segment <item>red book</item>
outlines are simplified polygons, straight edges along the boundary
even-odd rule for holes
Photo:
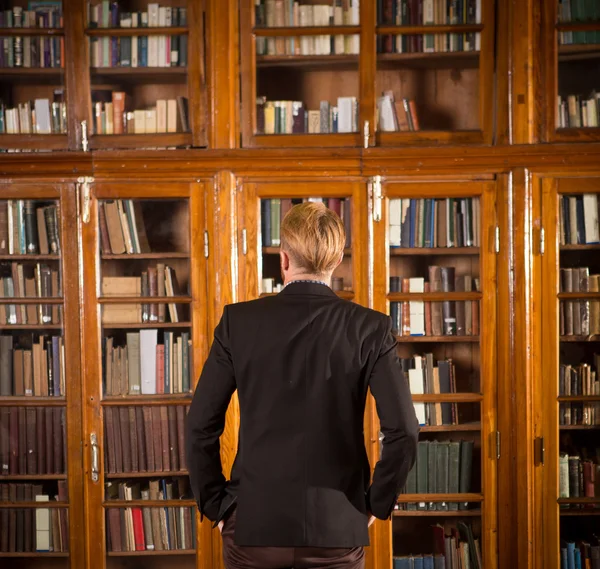
[[[157,394],[164,394],[164,345],[160,344],[156,348],[156,370]]]
[[[583,469],[584,489],[586,498],[595,498],[595,464],[590,461],[583,461]]]
[[[143,521],[143,514],[141,508],[132,508],[132,514],[134,531],[135,547],[135,551],[142,551],[146,549],[145,545],[145,541]]]

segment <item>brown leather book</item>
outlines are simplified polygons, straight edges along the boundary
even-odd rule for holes
[[[161,406],[160,409],[161,434],[162,440],[162,465],[164,471],[171,471],[170,454],[169,420],[167,408],[166,406]]]
[[[51,296],[56,297],[61,296],[61,293],[59,279],[59,274],[57,270],[52,270],[50,275],[51,277]],[[60,324],[61,322],[60,305],[56,304],[52,306],[52,324]]]
[[[156,406],[151,407],[152,421],[152,434],[154,450],[154,466],[156,471],[163,471],[163,457],[162,448],[163,444],[162,441],[161,416],[160,407]]]
[[[105,210],[105,206],[104,202],[100,201],[98,205],[99,215],[99,223],[101,242],[101,250],[102,254],[111,254],[111,248],[108,228]]]
[[[105,351],[104,360],[104,365],[105,391],[104,396],[111,396],[114,394],[113,381],[113,368],[112,364],[113,360],[113,337],[106,337],[104,344]]]
[[[37,441],[36,418],[36,413],[35,408],[26,408],[26,433],[27,455],[27,474],[39,474],[37,467]]]
[[[177,420],[177,411],[175,406],[168,406],[168,422],[169,440],[170,462],[171,471],[175,471],[179,470],[179,456],[178,443]]]
[[[137,433],[138,464],[138,471],[143,472],[148,471],[147,462],[146,442],[144,421],[143,408],[138,406],[139,407],[135,407],[135,426]]]
[[[160,510],[157,508],[152,508],[151,511],[153,540],[155,547],[155,549],[161,551],[165,549],[163,542],[161,531],[161,523]],[[155,480],[149,482],[149,488],[150,500],[159,500],[159,482]]]
[[[36,305],[30,304],[26,306],[27,324],[39,324],[38,315],[38,311]],[[25,296],[29,298],[36,298],[37,296],[35,281],[35,278],[26,278],[25,281]]]
[[[149,296],[158,296],[158,278],[157,271],[156,267],[148,267],[148,280]],[[154,303],[149,305],[149,318],[150,322],[158,322],[158,304]]]
[[[135,408],[132,407],[127,408],[128,424],[129,440],[131,463],[131,472],[139,472],[139,462],[138,439],[138,435],[136,421]]]
[[[67,447],[66,438],[66,433],[65,410],[61,408],[54,408],[54,414],[55,454],[54,458],[55,468],[55,472],[62,474],[66,472],[65,453]]]
[[[157,296],[162,297],[166,296],[165,281],[165,263],[158,263],[156,268],[157,272]],[[161,303],[158,307],[158,322],[166,322],[166,305]]]
[[[18,473],[23,475],[27,474],[27,439],[26,416],[26,411],[24,407],[18,407],[18,435],[19,443],[18,441],[19,455],[19,464]]]
[[[25,552],[24,545],[25,521],[25,513],[24,509],[18,509],[16,516],[16,552]],[[24,491],[24,484],[16,484],[16,501],[21,502],[25,500]]]
[[[132,462],[131,455],[130,434],[129,409],[125,407],[119,407],[120,423],[123,461],[123,468],[124,472],[132,472]]]
[[[12,476],[18,474],[19,462],[19,453],[18,410],[16,407],[9,407],[9,436],[8,438],[9,446],[8,450],[9,454],[9,472]]]
[[[187,468],[185,456],[185,429],[186,411],[186,407],[182,406],[177,406],[177,435],[178,441],[179,463],[179,470],[186,470]]]
[[[107,517],[108,529],[110,536],[110,550],[114,552],[122,552],[122,542],[121,538],[122,534],[121,522],[121,518],[119,509],[113,508],[109,508],[107,511]]]
[[[58,515],[59,511],[56,509],[50,509],[51,517],[51,526],[52,530],[51,537],[51,543],[54,552],[62,552],[62,547],[60,533],[60,528]]]
[[[8,226],[9,228],[8,219],[8,205],[7,201],[3,200],[0,203],[0,255],[5,255],[9,254],[9,241]]]
[[[24,350],[23,355],[23,365],[24,387],[24,394],[27,396],[34,396],[33,375],[33,359],[32,350]]]
[[[48,469],[47,471],[46,456],[45,427],[46,427],[45,413],[46,409],[42,407],[38,407],[35,409],[36,413],[36,426],[38,458],[38,474],[49,474]]]
[[[123,450],[122,441],[121,429],[120,414],[118,408],[115,407],[112,414],[113,418],[114,440],[115,450],[116,472],[120,473],[124,472]]]
[[[13,395],[13,338],[9,335],[0,335],[0,395],[5,396],[9,396]]]
[[[40,253],[42,255],[47,255],[50,253],[48,235],[45,217],[44,212],[44,208],[36,208],[37,229]]]
[[[143,407],[144,431],[145,436],[146,458],[147,472],[154,472],[158,470],[156,467],[154,447],[154,435],[152,409],[151,407]]]
[[[40,368],[41,382],[42,392],[41,390],[42,395],[46,397],[49,396],[48,368],[48,363],[47,351],[44,347],[44,338],[40,338],[41,353]]]
[[[45,436],[46,472],[49,474],[55,473],[54,454],[54,448],[53,425],[54,420],[53,413],[47,409],[45,415]]]
[[[456,335],[463,336],[466,334],[465,313],[465,301],[455,301],[456,313]],[[455,285],[455,292],[465,292],[464,277],[461,275],[456,278]]]
[[[2,407],[0,410],[0,474],[5,475],[9,474],[9,466],[10,460],[9,453],[10,437],[9,439],[10,425],[10,408],[6,407]]]
[[[13,392],[15,396],[25,396],[24,381],[23,358],[23,349],[14,349],[13,352],[13,368],[14,388]]]
[[[28,509],[25,511],[24,532],[24,552],[33,552],[33,529],[34,527],[33,518],[35,514],[35,509]],[[33,501],[33,489],[32,484],[25,484],[25,488],[24,497],[25,501],[29,502]]]
[[[104,207],[111,250],[112,254],[123,254],[126,252],[125,243],[117,201],[113,200],[104,201]]]
[[[17,512],[14,508],[9,510],[9,521],[8,530],[9,538],[8,553],[16,553],[16,536],[17,532],[16,521],[17,516],[16,515]],[[11,502],[16,502],[17,498],[16,495],[16,484],[9,484],[9,498]]]
[[[62,545],[63,551],[69,551],[69,542],[68,519],[68,510],[60,509],[60,525],[61,531]],[[58,481],[58,500],[65,502],[68,502],[68,486],[67,481],[61,480],[63,481]]]
[[[33,359],[33,396],[41,396],[43,392],[41,376],[41,361],[42,355],[41,353],[42,347],[39,342],[34,342],[32,347]]]

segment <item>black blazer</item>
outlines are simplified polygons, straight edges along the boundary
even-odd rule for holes
[[[292,282],[278,296],[227,306],[215,331],[213,345],[203,370],[187,417],[186,450],[192,488],[201,513],[217,523],[237,507],[235,543],[242,546],[321,547],[355,547],[369,544],[367,511],[382,519],[390,517],[399,492],[415,460],[418,426],[407,382],[400,368],[389,317],[338,298],[330,288],[318,283]],[[230,398],[237,388],[240,408],[239,444],[230,482],[223,477],[219,443]],[[375,467],[372,484],[363,431],[365,405],[368,388],[374,395],[384,437],[382,457]]]

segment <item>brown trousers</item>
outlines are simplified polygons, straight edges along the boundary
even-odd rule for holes
[[[239,546],[234,543],[236,512],[235,510],[226,521],[222,531],[224,564],[226,569],[365,569],[364,551],[362,547],[352,548],[320,548],[302,547],[298,548],[274,547],[251,547]]]

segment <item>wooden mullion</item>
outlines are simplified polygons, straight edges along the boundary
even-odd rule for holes
[[[190,27],[188,45],[188,85],[189,115],[192,137],[192,146],[197,147],[207,147],[208,116],[207,109],[207,85],[206,78],[205,51],[206,43],[204,22],[205,10],[205,0],[187,2],[188,20]]]

